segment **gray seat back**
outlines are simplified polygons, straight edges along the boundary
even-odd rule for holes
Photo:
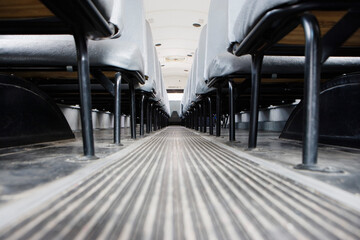
[[[229,21],[228,30],[228,37],[230,42],[242,42],[251,29],[262,16],[268,11],[282,5],[291,4],[301,1],[299,0],[229,0],[228,9],[229,14],[228,17]]]
[[[228,37],[227,29],[228,25],[228,0],[212,0],[210,4],[207,29],[205,55],[206,53],[205,62],[205,67],[204,74],[205,80],[209,80],[210,77],[208,73],[210,64],[214,59],[217,55],[227,52],[227,48],[229,44]]]

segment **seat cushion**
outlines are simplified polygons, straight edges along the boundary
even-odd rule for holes
[[[251,74],[251,55],[245,55],[240,57],[236,57],[229,53],[224,53],[215,57],[213,61],[212,61],[208,70],[209,79],[217,77],[221,77],[236,73],[243,74]],[[262,73],[267,74],[303,74],[304,72],[305,57],[297,56],[265,56],[263,62],[262,69]],[[322,72],[331,73],[359,71],[360,67],[360,57],[331,57],[322,65]]]
[[[277,7],[284,5],[291,5],[302,0],[229,0],[228,9],[229,16],[228,17],[229,21],[228,28],[228,37],[230,42],[241,42],[245,37],[260,18],[268,11]]]
[[[65,66],[77,66],[75,44],[72,36],[63,35],[47,36],[42,36],[0,36],[0,64],[3,66],[25,66],[42,67]],[[144,74],[144,62],[141,52],[136,45],[120,38],[98,41],[89,41],[88,47],[90,63],[91,66],[105,66],[119,68],[127,70],[138,71]]]
[[[146,20],[146,41],[145,54],[144,59],[145,57],[145,63],[144,61],[145,66],[144,73],[148,78],[145,84],[140,87],[140,89],[147,92],[151,92],[154,90],[159,93],[159,89],[156,89],[156,83],[155,79],[157,78],[157,73],[159,65],[158,59],[156,55],[156,50],[154,46],[152,34],[150,25]]]
[[[213,90],[213,88],[209,88],[205,82],[205,73],[204,75],[205,69],[206,54],[207,36],[207,25],[205,25],[202,30],[200,35],[198,47],[197,51],[196,64],[196,75],[195,79],[196,83],[195,92],[197,95],[201,94],[205,94]]]

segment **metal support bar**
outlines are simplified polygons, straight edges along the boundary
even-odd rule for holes
[[[222,89],[221,86],[218,86],[216,92],[217,93],[216,96],[216,136],[218,136],[218,138],[221,134],[221,102],[221,93]]]
[[[114,113],[114,144],[119,145],[121,145],[121,85],[122,77],[120,72],[117,72],[115,76],[115,100],[114,108],[115,106]]]
[[[199,113],[198,113],[199,129],[200,132],[203,132],[203,116],[204,118],[203,114],[203,110],[202,112],[203,107],[202,103],[199,103],[198,108]]]
[[[151,110],[151,105],[149,99],[148,100],[146,106],[147,111],[146,112],[146,133],[150,133],[151,131],[151,124],[150,120]]]
[[[209,114],[209,131],[210,135],[213,135],[213,119],[212,106],[212,102],[211,97],[208,97]]]
[[[89,59],[87,45],[87,39],[85,35],[81,31],[75,30],[74,38],[76,46],[77,51],[78,73],[79,82],[80,90],[80,100],[81,110],[80,108],[81,116],[82,131],[83,145],[83,149],[85,157],[89,158],[93,158],[95,156],[94,141],[93,133],[92,116],[91,90],[90,76],[89,69]]]
[[[165,121],[165,117],[163,113],[162,115],[162,128],[165,128],[165,124],[166,126]]]
[[[250,114],[250,120],[249,133],[248,148],[253,149],[251,148],[256,148],[257,142],[258,123],[259,107],[259,95],[261,79],[261,70],[263,59],[263,54],[253,54],[252,56],[251,75],[252,86],[251,87],[251,91]]]
[[[191,112],[191,117],[190,115],[191,120],[190,124],[191,122],[191,127],[190,125],[191,129],[195,129],[194,118],[194,112]]]
[[[203,120],[203,124],[202,122],[203,126],[203,133],[206,133],[207,131],[207,121],[206,106],[206,101],[204,98],[203,103],[203,114],[202,112]]]
[[[187,126],[190,130],[191,128],[191,121],[192,117],[191,119],[191,113],[188,113],[186,116],[187,121],[187,125],[189,126]]]
[[[107,91],[113,96],[115,96],[116,95],[115,90],[115,86],[113,82],[108,78],[98,69],[91,69],[90,71],[94,78],[98,80],[99,82],[105,89]],[[116,79],[115,80],[116,82]]]
[[[199,129],[199,112],[197,108],[195,106],[194,110],[195,116],[195,130],[198,131]]]
[[[165,117],[163,113],[162,116],[162,128],[165,128]]]
[[[160,109],[158,107],[157,114],[157,129],[160,130],[161,129],[160,126],[160,117],[161,117],[160,113]]]
[[[321,63],[324,63],[328,58],[330,56],[335,53],[338,48],[349,38],[357,31],[360,26],[360,10],[351,10],[325,34],[322,40],[322,56]]]
[[[131,81],[129,84],[130,93],[131,111],[131,137],[132,139],[136,139],[136,107],[135,90],[134,85]]]
[[[193,112],[192,111],[188,114],[190,114],[189,118],[191,119],[189,121],[190,125],[190,129],[194,129],[194,123],[193,116]]]
[[[189,121],[191,130],[192,129],[194,129],[193,113],[191,111],[190,113],[190,117],[189,115],[190,120]]]
[[[159,112],[158,115],[159,113],[158,124],[158,128],[161,129],[162,129],[162,115],[160,110]]]
[[[303,162],[295,168],[313,170],[317,168],[317,153],[319,133],[319,110],[320,76],[321,67],[320,66],[321,48],[320,43],[320,34],[319,25],[315,17],[309,14],[304,14],[301,19],[305,34],[305,73],[304,106],[303,150]]]
[[[155,107],[154,116],[154,131],[157,131],[157,125],[158,119],[157,121],[158,117],[158,111],[157,113],[158,109],[156,108]]]
[[[229,134],[229,141],[235,141],[235,117],[234,100],[234,94],[233,83],[231,79],[228,80],[229,96]]]
[[[144,93],[141,97],[141,107],[140,122],[140,136],[143,136],[144,134],[144,108],[145,96]]]
[[[154,103],[152,103],[150,104],[150,108],[149,119],[150,117],[149,124],[150,132],[154,131],[153,130],[153,123],[154,107]]]
[[[159,109],[157,109],[156,114],[156,129],[159,130],[160,130],[159,123],[159,116],[160,118],[159,113]]]

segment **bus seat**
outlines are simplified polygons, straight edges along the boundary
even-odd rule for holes
[[[214,88],[209,88],[206,83],[205,80],[205,73],[204,75],[205,68],[206,48],[207,41],[206,37],[207,33],[207,25],[205,25],[202,30],[200,35],[198,47],[197,57],[196,62],[197,62],[196,71],[196,94],[199,95],[205,94],[209,92],[214,90]]]
[[[264,0],[250,0],[252,1],[244,0],[228,0],[229,3],[228,8],[228,14],[229,23],[227,28],[229,32],[228,37],[230,42],[241,42],[245,37],[256,22],[268,11],[276,7],[289,4],[294,4],[300,0],[270,0],[272,1]]]
[[[144,85],[140,86],[139,89],[140,90],[150,93],[155,92],[153,91],[157,92],[157,88],[155,79],[156,77],[157,65],[159,64],[157,60],[156,59],[156,50],[154,47],[153,39],[150,25],[148,21],[146,21],[146,43],[145,60],[146,58],[144,69],[144,74],[148,77]]]
[[[232,40],[235,30],[242,29],[246,24],[242,22],[233,22],[235,7],[239,9],[235,10],[239,13],[244,11],[251,12],[248,6],[253,6],[255,13],[262,13],[266,10],[265,6],[272,7],[288,2],[291,3],[297,1],[286,1],[280,0],[263,4],[253,5],[252,1],[246,1],[250,4],[244,4],[243,1],[235,1],[229,0],[230,7],[223,1],[212,0],[210,5],[207,35],[206,62],[206,66],[205,75],[206,79],[210,80],[217,77],[222,77],[237,73],[244,74],[251,74],[251,55],[246,55],[237,57],[227,52],[227,48]],[[300,74],[304,72],[304,68],[305,58],[296,56],[265,56],[262,65],[262,73],[269,74],[278,74],[282,73],[291,74]],[[340,73],[356,71],[359,67],[360,62],[358,57],[331,57],[323,64],[322,71],[329,73]],[[248,14],[248,18],[252,19],[252,22],[256,20],[251,14]],[[255,2],[269,2],[267,1],[253,1]],[[236,40],[241,42],[241,37]],[[255,10],[258,6],[261,10]],[[240,9],[243,5],[244,9]]]
[[[107,39],[100,41],[89,41],[88,46],[90,66],[94,67],[102,67],[106,66],[144,73],[145,38],[145,23],[143,9],[135,2],[142,3],[141,1],[133,1],[123,0],[123,9],[117,9],[117,12],[123,12],[123,17],[124,28],[121,37],[116,39]],[[75,44],[72,36],[64,35],[2,35],[0,38],[0,45],[1,53],[0,64],[7,66],[32,66],[36,67],[45,66],[76,66],[76,53]],[[114,16],[116,11],[112,11]],[[118,19],[118,23],[123,21]],[[120,7],[120,3],[116,6]]]

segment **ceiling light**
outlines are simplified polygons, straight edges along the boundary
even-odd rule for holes
[[[185,61],[186,58],[182,56],[168,56],[164,59],[168,62],[180,62]]]
[[[197,23],[193,23],[193,26],[199,28],[197,27],[201,27],[201,24]]]

